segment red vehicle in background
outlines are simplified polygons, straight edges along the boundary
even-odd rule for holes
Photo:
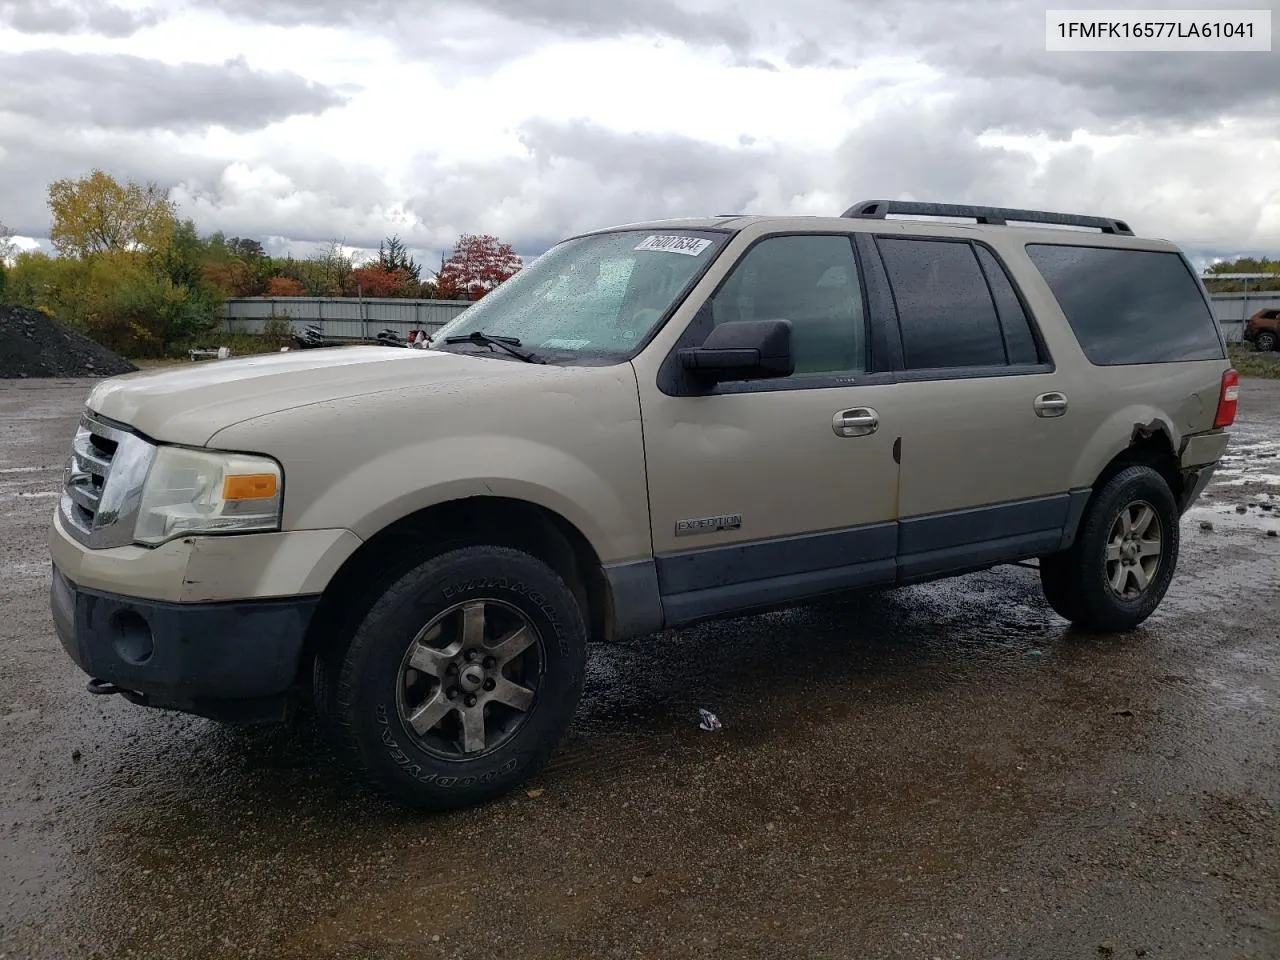
[[[1255,350],[1266,352],[1275,350],[1280,339],[1280,308],[1271,307],[1259,310],[1246,321],[1242,335],[1242,339],[1253,344]]]

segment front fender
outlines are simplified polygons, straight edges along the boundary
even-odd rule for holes
[[[643,440],[636,379],[630,364],[600,367],[509,367],[491,359],[501,377],[464,383],[440,383],[294,407],[230,426],[211,438],[210,447],[272,454],[284,467],[284,529],[347,529],[366,540],[401,518],[441,503],[467,497],[496,496],[522,500],[553,511],[577,527],[605,564],[649,556],[651,545]]]
[[[435,440],[397,448],[338,477],[292,521],[300,528],[322,528],[338,515],[347,516],[347,527],[364,540],[412,513],[449,501],[476,496],[505,497],[534,504],[561,515],[584,535],[604,563],[646,555],[649,545],[647,500],[643,494],[643,472],[636,473],[636,483],[621,482],[570,453],[528,439],[494,435]]]

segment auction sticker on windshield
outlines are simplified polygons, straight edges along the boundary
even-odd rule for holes
[[[713,243],[709,240],[690,236],[672,235],[651,235],[635,247],[635,251],[653,251],[668,252],[691,256],[698,256]]]

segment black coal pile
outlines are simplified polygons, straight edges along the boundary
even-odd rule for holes
[[[23,307],[0,304],[0,378],[33,378],[106,377],[135,371],[137,367],[104,347],[38,311]]]

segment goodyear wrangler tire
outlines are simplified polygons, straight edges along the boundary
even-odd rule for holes
[[[337,669],[333,716],[347,758],[372,786],[405,805],[438,811],[478,805],[502,795],[533,775],[543,765],[566,732],[581,696],[587,635],[583,614],[565,582],[543,562],[511,548],[474,546],[450,551],[419,564],[391,585],[363,618]]]

